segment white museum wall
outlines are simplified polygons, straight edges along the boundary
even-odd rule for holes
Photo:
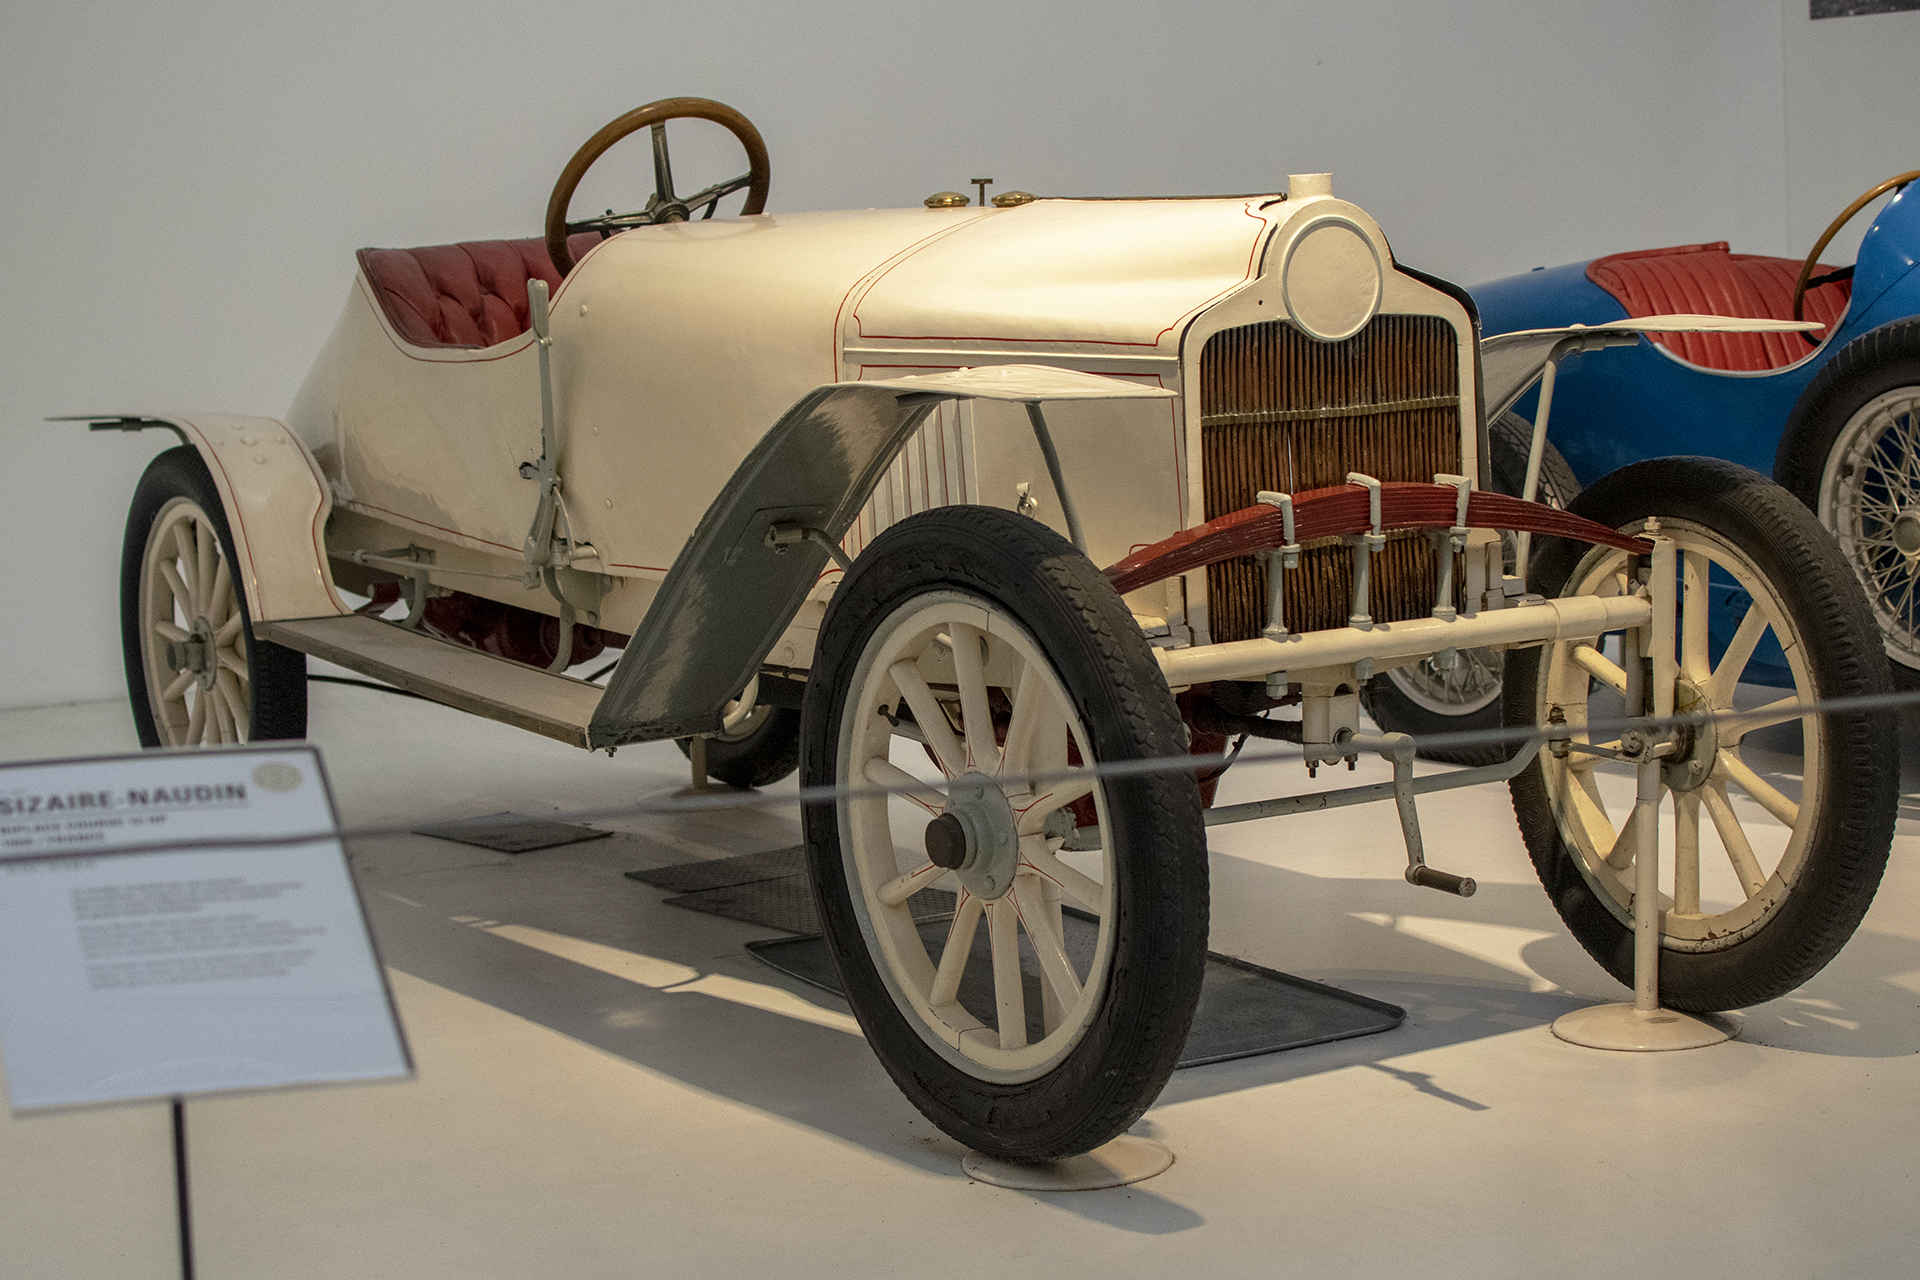
[[[752,0],[725,7],[582,0],[321,6],[185,1],[22,7],[9,14],[0,61],[0,280],[0,422],[10,462],[0,473],[2,705],[52,704],[118,693],[117,556],[125,500],[163,434],[104,437],[40,421],[46,414],[196,408],[282,414],[347,294],[356,248],[537,234],[551,180],[576,146],[606,119],[654,97],[701,94],[737,105],[763,129],[773,161],[772,211],[907,204],[981,174],[1043,194],[1181,194],[1279,189],[1289,171],[1333,170],[1338,190],[1378,216],[1403,261],[1467,282],[1625,248],[1725,237],[1746,251],[1798,252],[1837,207],[1880,176],[1911,165],[1894,109],[1875,96],[1920,46],[1920,14],[1807,23],[1805,0],[1470,0],[1449,4],[1278,0],[1241,4],[941,4],[850,0],[823,8]]]

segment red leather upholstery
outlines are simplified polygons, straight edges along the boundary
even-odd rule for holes
[[[1678,313],[1789,320],[1794,285],[1802,264],[1800,260],[1729,253],[1726,241],[1615,254],[1589,263],[1587,277],[1618,300],[1632,318]],[[1813,349],[1798,333],[1738,334],[1676,333],[1647,335],[1690,363],[1727,371],[1763,371],[1791,364]],[[1851,281],[1846,279],[1808,290],[1803,317],[1830,325],[1842,316],[1850,299]],[[1822,265],[1813,273],[1817,276],[1830,269]]]
[[[406,249],[361,249],[358,254],[359,263],[394,328],[410,344],[429,347],[483,347],[502,342],[526,332],[530,324],[526,287],[530,279],[542,278],[554,292],[561,284],[542,238],[508,241],[486,241]],[[577,262],[601,238],[594,232],[570,236],[569,245]]]

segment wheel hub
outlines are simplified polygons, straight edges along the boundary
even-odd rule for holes
[[[1910,509],[1901,513],[1893,523],[1892,536],[1894,544],[1901,553],[1910,557],[1920,554],[1920,513]]]
[[[928,858],[936,865],[954,871],[965,889],[976,896],[992,902],[1011,889],[1017,868],[1019,840],[1016,820],[1010,805],[996,781],[983,773],[973,772],[951,782],[945,811],[928,824],[924,841]]]
[[[1662,780],[1672,791],[1683,792],[1695,790],[1705,783],[1713,770],[1718,752],[1716,727],[1712,720],[1699,724],[1678,724],[1673,729],[1674,752],[1662,764]],[[1710,712],[1714,709],[1696,685],[1685,679],[1675,681],[1674,713],[1679,716]]]
[[[213,686],[218,671],[217,648],[213,629],[205,617],[197,617],[192,622],[189,636],[185,641],[168,642],[166,649],[166,662],[172,670],[193,673],[203,691]]]

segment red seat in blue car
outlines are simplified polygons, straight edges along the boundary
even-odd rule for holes
[[[1631,318],[1677,313],[1790,320],[1793,289],[1802,265],[1801,260],[1730,253],[1727,241],[1621,253],[1596,259],[1587,265],[1587,277],[1619,301]],[[1697,365],[1725,371],[1760,372],[1789,365],[1808,355],[1814,348],[1797,333],[1680,333],[1647,335],[1680,358]],[[1807,290],[1803,318],[1831,325],[1843,315],[1850,299],[1851,279],[1840,279]],[[1822,265],[1815,270],[1814,279],[1830,270]]]

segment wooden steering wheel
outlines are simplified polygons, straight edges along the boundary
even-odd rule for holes
[[[717,101],[688,97],[656,101],[621,116],[598,131],[568,160],[550,196],[545,225],[546,244],[555,269],[564,278],[575,264],[567,243],[569,234],[597,230],[603,238],[637,226],[690,220],[694,210],[704,207],[703,218],[711,218],[720,199],[744,188],[747,192],[741,215],[757,214],[763,210],[770,180],[767,152],[760,133],[742,113]],[[566,220],[567,208],[580,181],[592,164],[618,141],[644,127],[652,130],[654,190],[643,209],[623,214],[609,213],[569,224]],[[741,144],[749,159],[749,172],[681,198],[674,191],[665,130],[666,121],[687,118],[710,120],[727,128]]]
[[[1920,177],[1920,170],[1899,174],[1875,186],[1853,202],[1832,222],[1818,239],[1802,265],[1792,296],[1791,316],[1796,322],[1803,319],[1804,302],[1811,276],[1817,265],[1819,257],[1832,239],[1852,218],[1874,199],[1888,191],[1903,186]],[[1808,341],[1817,343],[1811,334],[1804,334]]]

